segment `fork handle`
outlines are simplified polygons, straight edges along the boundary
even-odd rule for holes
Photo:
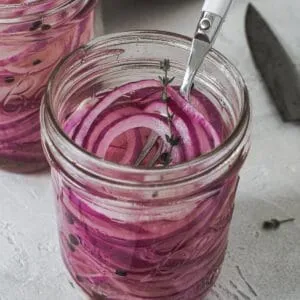
[[[209,12],[219,16],[223,19],[227,13],[228,10],[232,2],[232,0],[205,0],[204,5],[203,3],[202,11]]]
[[[194,78],[204,59],[207,54],[211,48],[215,40],[220,29],[231,4],[232,0],[205,0],[203,7],[202,6],[201,16],[196,29],[193,40],[187,66],[183,80],[180,90],[181,95],[188,101],[191,88]]]

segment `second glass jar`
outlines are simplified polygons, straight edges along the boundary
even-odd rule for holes
[[[40,139],[39,108],[50,73],[61,59],[81,45],[86,43],[93,37],[94,25],[94,14],[95,0],[45,0],[34,1],[26,5],[21,1],[12,0],[5,4],[0,4],[0,169],[19,172],[32,172],[40,170],[48,166],[42,151]]]

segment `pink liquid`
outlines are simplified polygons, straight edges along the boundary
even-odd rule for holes
[[[26,172],[35,171],[45,167],[46,163],[43,153],[40,140],[39,108],[45,89],[50,74],[61,58],[83,44],[90,40],[93,34],[93,15],[90,9],[84,9],[67,22],[64,22],[63,15],[57,16],[52,25],[37,20],[31,24],[23,23],[18,25],[14,24],[10,26],[0,27],[0,37],[1,41],[0,50],[0,168],[17,171]],[[46,11],[59,2],[57,1],[48,1]],[[16,4],[20,1],[0,2],[2,4]],[[34,12],[34,6],[28,6],[28,10]],[[22,5],[22,13],[26,11]],[[16,15],[21,13],[16,9]],[[64,13],[68,12],[67,7]]]
[[[167,146],[160,147],[165,141],[165,135],[176,135],[181,136],[180,146],[173,148],[174,156],[171,164],[180,163],[190,160],[202,154],[209,152],[219,145],[228,135],[228,130],[224,124],[218,111],[205,96],[196,91],[192,92],[191,106],[184,100],[178,104],[176,100],[170,101],[169,108],[174,115],[172,134],[166,119],[166,106],[161,100],[161,88],[159,83],[155,81],[142,81],[124,86],[120,89],[132,89],[134,84],[147,86],[135,91],[131,91],[121,96],[119,90],[112,93],[99,95],[92,99],[86,99],[80,106],[65,122],[64,130],[75,143],[97,156],[116,163],[130,165],[134,164],[151,133],[156,131],[160,137],[155,144],[153,148],[140,165],[147,166],[159,149],[163,152],[168,150]],[[117,99],[111,105],[105,105],[116,95]],[[189,113],[190,107],[194,111],[200,111],[196,115]],[[175,87],[172,91],[177,95],[179,87]],[[159,85],[155,87],[146,87],[152,83]],[[161,160],[158,160],[156,166],[161,166]],[[186,111],[181,111],[183,106],[187,106]]]
[[[187,199],[178,198],[178,192],[175,187],[169,191],[170,202],[178,204],[172,209],[167,204],[158,210],[161,199],[154,187],[151,202],[158,201],[155,207],[139,204],[139,195],[129,188],[124,204],[129,199],[130,206],[118,207],[113,200],[123,200],[108,190],[100,187],[77,186],[63,179],[60,173],[53,170],[54,185],[56,190],[61,248],[64,261],[70,273],[78,285],[93,299],[127,300],[148,299],[171,300],[188,300],[203,299],[218,277],[227,245],[229,225],[232,216],[234,199],[238,180],[236,171],[231,171],[226,178],[210,187],[204,192],[195,191],[194,200],[187,203]],[[136,159],[136,153],[130,149],[132,143],[137,150],[142,148],[151,132],[146,122],[145,128],[137,126],[118,135],[109,146],[105,145],[103,134],[111,129],[114,123],[124,122],[124,117],[134,116],[141,111],[145,112],[149,106],[159,108],[159,101],[148,98],[161,88],[147,88],[128,93],[120,97],[111,105],[102,110],[91,124],[92,115],[105,101],[106,95],[99,95],[94,99],[89,99],[70,115],[65,122],[64,129],[72,139],[87,150],[106,159],[119,163],[130,164]],[[228,131],[217,109],[201,93],[194,91],[193,106],[202,114],[212,127],[221,143],[227,136]],[[188,157],[189,152],[183,148],[179,163],[191,159],[215,148],[213,135],[199,126],[195,129],[189,119],[184,119],[190,132],[201,143],[193,149],[193,157]],[[158,150],[162,137],[142,164],[146,166]],[[179,110],[177,115],[173,120],[185,118]],[[159,159],[154,167],[162,167]],[[172,165],[178,156],[174,153]],[[158,110],[155,115],[164,115]],[[173,105],[174,112],[177,104]],[[104,152],[103,147],[108,149]]]

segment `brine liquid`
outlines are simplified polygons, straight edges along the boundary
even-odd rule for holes
[[[27,172],[39,170],[47,165],[42,150],[40,139],[39,108],[50,73],[61,59],[70,52],[91,39],[93,35],[93,14],[90,9],[84,9],[71,20],[65,23],[63,14],[56,19],[57,24],[48,25],[42,19],[29,24],[24,24],[0,27],[0,146],[0,168],[16,171]],[[18,3],[10,0],[8,4]],[[51,6],[50,0],[46,3]],[[28,9],[34,8],[28,5]]]
[[[59,235],[64,263],[75,281],[92,299],[127,300],[149,299],[172,300],[188,300],[203,299],[216,280],[220,272],[227,245],[229,225],[232,215],[237,182],[235,178],[224,183],[223,187],[202,201],[195,201],[194,206],[186,208],[183,204],[181,210],[168,217],[167,209],[161,211],[161,215],[152,215],[147,207],[142,208],[137,205],[131,205],[136,215],[132,216],[133,212],[124,211],[117,213],[118,207],[106,207],[110,204],[98,203],[98,198],[110,200],[110,195],[87,196],[77,191],[72,187],[56,186],[58,194],[59,228]],[[60,176],[54,171],[53,176]]]
[[[128,192],[125,198],[101,186],[91,187],[75,184],[64,178],[60,172],[53,170],[53,179],[56,192],[59,224],[59,234],[64,261],[75,282],[93,299],[126,300],[150,299],[165,300],[188,300],[203,299],[218,277],[227,245],[229,225],[232,215],[238,174],[229,173],[227,178],[205,191],[205,195],[194,190],[193,200],[179,199],[176,188],[169,190],[170,205],[160,206],[152,203],[162,200],[154,187],[150,206],[141,203],[138,195],[128,187]],[[164,133],[166,120],[165,111],[161,109],[159,93],[153,97],[161,88],[154,82],[155,87],[144,87],[152,83],[139,82],[130,86],[124,86],[116,91],[88,99],[69,115],[64,124],[65,131],[74,141],[87,150],[105,159],[124,164],[133,164],[152,130],[160,134],[160,138],[149,155],[141,164],[145,167],[159,149],[159,143],[166,144]],[[192,110],[198,110],[204,116],[206,123],[196,114],[183,107],[182,112],[174,94],[170,106],[173,112],[174,132],[181,133],[186,132],[186,136],[181,136],[180,148],[173,154],[171,164],[183,162],[210,151],[226,138],[228,132],[217,109],[201,93],[194,91]],[[196,143],[193,148],[184,146],[182,142],[191,140]],[[105,132],[114,132],[114,137],[107,142]],[[153,167],[163,167],[159,159]],[[125,125],[127,118],[132,118],[130,125]],[[158,120],[154,127],[148,123]],[[137,86],[142,86],[140,90],[133,90]],[[172,89],[178,94],[178,88]],[[192,119],[186,117],[191,113]],[[207,121],[213,128],[209,127]]]
[[[152,166],[162,166],[162,160],[159,158],[154,161],[155,155],[171,152],[171,158],[170,165],[182,163],[191,160],[216,148],[228,136],[228,130],[222,121],[220,113],[206,97],[195,90],[191,94],[191,104],[183,99],[179,93],[179,87],[169,87],[170,98],[167,112],[165,103],[161,99],[162,89],[158,80],[144,80],[125,85],[111,92],[97,95],[83,101],[77,109],[69,115],[63,126],[65,131],[74,142],[96,156],[122,165],[134,165],[148,140],[155,133],[158,137],[147,157],[138,164],[142,166],[149,166],[150,161]],[[171,149],[166,139],[172,135],[178,137],[179,143]],[[168,122],[167,116],[168,112],[173,115],[172,121]]]

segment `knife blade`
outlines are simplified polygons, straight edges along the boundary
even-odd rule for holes
[[[296,67],[288,53],[262,16],[259,13],[252,4],[249,4],[247,8],[245,23],[245,27],[246,35],[252,56],[255,63],[284,121],[291,121],[300,120],[300,84],[299,75]]]

